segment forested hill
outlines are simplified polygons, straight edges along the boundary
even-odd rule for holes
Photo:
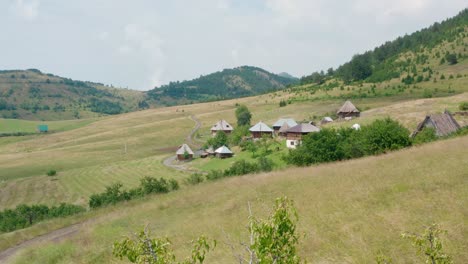
[[[406,72],[411,72],[410,79],[417,75],[416,71],[413,66],[416,64],[425,65],[430,63],[431,59],[437,59],[438,64],[456,64],[458,60],[463,60],[467,55],[466,51],[468,44],[465,40],[468,36],[468,9],[465,9],[457,15],[442,22],[436,22],[432,26],[402,37],[389,41],[374,49],[361,54],[354,55],[350,61],[342,65],[335,70],[331,68],[326,72],[315,72],[310,75],[301,78],[301,84],[315,83],[322,84],[326,79],[335,78],[341,80],[346,84],[361,81],[375,83],[381,82],[396,78],[401,78],[406,77]],[[408,58],[402,59],[407,52],[415,55],[414,58]],[[450,45],[443,46],[444,43],[450,43]]]
[[[217,72],[188,81],[174,82],[155,88],[147,93],[150,99],[155,100],[157,104],[168,105],[183,104],[208,101],[236,98],[255,95],[283,89],[287,86],[298,82],[297,78],[285,77],[274,74],[260,68],[248,66],[242,66]]]
[[[67,78],[63,78],[52,74],[46,74],[36,69],[28,70],[10,70],[0,71],[0,118],[14,118],[36,120],[50,120],[73,119],[91,117],[103,114],[116,114],[146,108],[148,104],[144,101],[145,95],[141,92],[109,87],[102,84],[72,80]]]

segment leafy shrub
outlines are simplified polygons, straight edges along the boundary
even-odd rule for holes
[[[122,190],[123,185],[120,183],[115,183],[109,186],[107,186],[105,192],[91,195],[90,197],[89,204],[90,208],[96,208],[123,201],[127,201],[135,198],[150,194],[157,193],[166,193],[179,188],[179,185],[177,181],[173,179],[169,181],[163,178],[158,179],[151,177],[145,177],[140,180],[140,185],[136,188],[128,190]]]
[[[375,121],[369,125],[361,127],[360,131],[354,131],[350,128],[337,130],[333,129],[323,129],[319,132],[315,133],[311,133],[302,138],[302,145],[294,150],[290,150],[289,154],[284,157],[287,163],[302,166],[306,166],[311,164],[335,161],[360,157],[367,155],[371,155],[385,152],[389,150],[395,150],[412,145],[409,136],[409,131],[397,122],[389,119]]]
[[[168,183],[169,183],[170,190],[174,191],[179,189],[180,187],[178,182],[174,179],[169,179]]]
[[[468,109],[468,102],[462,102],[461,104],[460,102],[459,109],[459,110],[463,111],[467,111]]]
[[[212,170],[206,175],[206,179],[209,180],[216,180],[224,177],[224,174],[222,170]]]
[[[195,185],[203,182],[204,180],[204,178],[202,174],[198,173],[194,173],[190,175],[186,180],[188,184]]]
[[[46,176],[55,176],[57,174],[56,170],[52,169],[50,170],[48,170],[46,174],[48,175]]]
[[[287,104],[288,103],[284,100],[281,100],[279,103],[279,107],[285,107]]]
[[[0,232],[8,232],[28,227],[40,221],[47,219],[54,218],[63,217],[80,213],[86,211],[83,207],[75,205],[62,203],[57,207],[53,206],[49,208],[48,206],[39,204],[37,205],[27,205],[23,204],[19,205],[14,209],[7,209],[3,211],[0,211]]]
[[[221,131],[218,131],[215,136],[207,140],[206,144],[205,145],[206,148],[211,146],[215,149],[216,149],[224,145],[228,146],[228,137],[225,132]]]
[[[433,128],[426,127],[413,138],[413,143],[416,144],[421,144],[434,141],[437,140],[437,135],[436,137],[435,129]]]

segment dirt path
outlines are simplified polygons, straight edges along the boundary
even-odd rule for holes
[[[32,245],[42,242],[59,242],[67,238],[71,237],[80,231],[80,227],[86,222],[80,223],[56,230],[51,232],[34,238],[23,242],[13,247],[7,249],[1,252],[0,253],[0,263],[5,263],[20,250],[24,249]]]
[[[197,172],[196,170],[190,169],[185,165],[188,165],[183,163],[177,164],[175,164],[176,160],[177,157],[175,155],[167,158],[163,160],[163,165],[180,171],[191,172]],[[201,122],[194,116],[192,114],[189,118],[195,122],[195,127],[194,127],[186,138],[186,142],[193,147],[199,148],[201,145],[195,142],[194,141],[193,137],[197,131],[198,131],[201,126]]]

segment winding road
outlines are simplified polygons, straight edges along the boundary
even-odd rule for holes
[[[22,242],[19,244],[10,248],[4,250],[0,252],[0,263],[5,263],[20,250],[24,249],[34,244],[44,242],[59,242],[76,234],[80,231],[82,226],[86,223],[94,220],[91,219],[84,222],[75,224],[67,227],[62,228]],[[194,147],[198,148],[201,146],[197,143],[195,143],[193,137],[198,130],[202,127],[200,122],[195,116],[191,115],[189,118],[195,122],[195,127],[191,130],[190,134],[186,138],[186,143]],[[173,156],[166,158],[163,162],[164,165],[177,170],[189,172],[196,172],[188,168],[183,164],[174,164],[177,156]]]
[[[167,167],[181,171],[190,172],[197,172],[194,170],[190,170],[192,169],[187,168],[186,164],[180,163],[182,164],[175,164],[176,160],[177,162],[177,157],[178,156],[174,155],[163,160],[163,164]],[[186,140],[185,140],[187,144],[197,148],[201,147],[201,145],[195,142],[193,138],[196,132],[200,129],[201,125],[201,123],[194,115],[190,115],[190,119],[195,122],[195,127],[194,127],[186,138]]]

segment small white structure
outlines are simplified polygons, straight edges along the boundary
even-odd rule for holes
[[[357,124],[352,125],[351,128],[355,130],[360,130],[361,128],[361,126],[360,125],[356,123]]]
[[[327,116],[328,117],[324,117],[321,121],[322,126],[324,124],[325,124],[333,122],[333,119],[332,118]]]

